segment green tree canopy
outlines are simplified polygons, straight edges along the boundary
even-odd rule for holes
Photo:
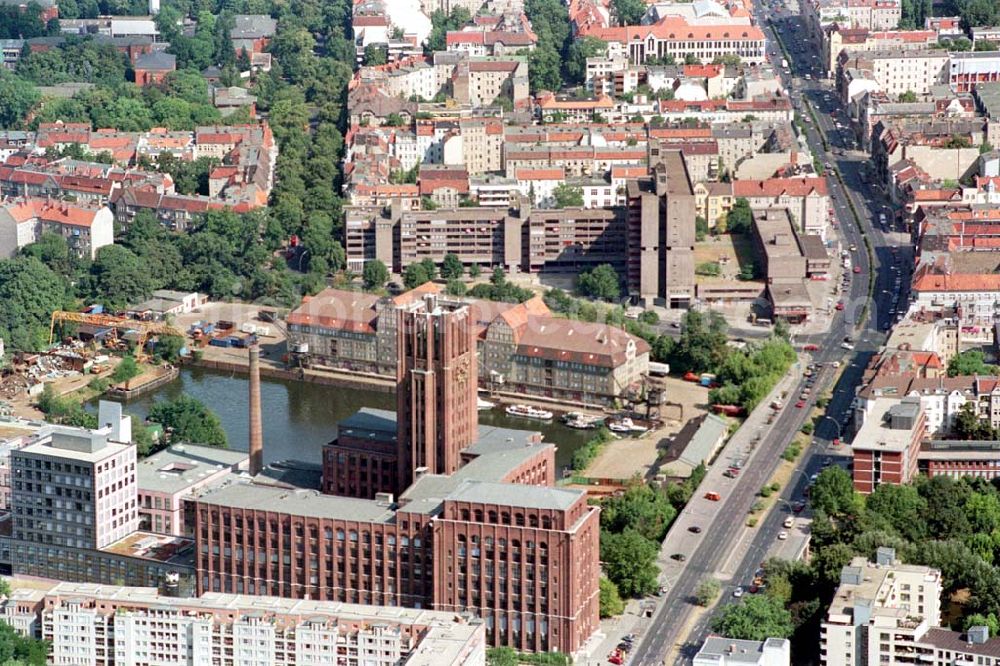
[[[599,591],[600,595],[599,599],[600,617],[605,618],[616,616],[623,613],[625,605],[615,584],[602,575],[599,580]]]
[[[602,264],[581,274],[578,279],[578,288],[581,294],[597,299],[607,301],[617,301],[621,294],[621,280],[611,264]]]
[[[794,630],[791,614],[779,600],[766,595],[752,595],[741,599],[739,603],[727,605],[711,621],[712,630],[728,638],[760,641],[770,637],[789,638]]]
[[[831,466],[821,472],[813,486],[810,497],[811,505],[831,516],[850,515],[856,514],[859,506],[859,497],[854,490],[852,476],[840,466]]]
[[[128,248],[117,245],[109,245],[99,249],[91,271],[93,282],[93,298],[100,300],[113,309],[119,309],[136,304],[148,298],[156,286],[145,263]]]
[[[149,420],[161,424],[170,435],[171,441],[198,444],[223,448],[227,448],[227,436],[217,416],[203,404],[193,397],[183,395],[173,400],[156,403],[149,412]]]
[[[365,262],[362,272],[363,283],[366,289],[380,289],[384,287],[389,278],[389,271],[383,262],[378,259],[374,259]]]
[[[613,7],[618,18],[618,25],[631,26],[639,25],[642,17],[646,11],[646,4],[640,0],[613,0]]]
[[[60,277],[34,257],[18,257],[10,260],[0,260],[0,302],[3,306],[0,310],[0,334],[9,348],[28,351],[36,351],[46,348],[48,341],[51,312],[62,308],[66,300],[66,285]]]
[[[677,512],[663,493],[645,484],[632,484],[620,495],[609,497],[602,501],[601,524],[603,529],[616,533],[634,530],[650,541],[661,542]]]
[[[986,364],[983,352],[978,350],[969,350],[957,354],[950,359],[948,366],[948,375],[951,377],[957,376],[978,375],[989,375],[997,373],[998,368],[994,365]]]
[[[740,197],[735,200],[731,209],[728,213],[726,219],[726,224],[727,230],[731,233],[744,234],[750,232],[753,220],[752,211],[746,198]]]
[[[565,183],[559,183],[553,190],[553,196],[556,208],[581,207],[584,205],[583,192],[582,188],[570,186]]]
[[[631,597],[637,597],[653,593],[657,588],[658,570],[655,563],[658,551],[658,546],[642,536],[639,532],[630,529],[620,533],[602,531],[600,539],[600,557],[608,577],[617,587],[621,594]]]
[[[125,356],[118,364],[115,368],[111,376],[113,381],[119,383],[127,382],[141,374],[142,370],[136,360],[133,356]]]
[[[30,111],[39,100],[40,96],[34,86],[30,83],[5,70],[0,70],[0,127],[11,128],[22,126]]]
[[[441,277],[447,280],[459,278],[464,274],[464,266],[460,259],[453,253],[449,253],[444,256],[441,267],[440,272]]]

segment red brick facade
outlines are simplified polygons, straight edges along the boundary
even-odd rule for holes
[[[414,479],[414,471],[422,468],[432,474],[451,474],[458,470],[461,462],[461,452],[473,443],[478,435],[476,342],[469,307],[463,307],[453,311],[440,310],[435,295],[426,295],[427,302],[417,304],[400,312],[397,343],[397,413],[399,457],[399,482],[402,487],[408,487]]]

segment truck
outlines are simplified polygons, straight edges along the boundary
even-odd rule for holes
[[[648,367],[648,371],[651,376],[665,376],[669,374],[670,370],[669,364],[657,362],[649,362]]]
[[[781,63],[781,67],[784,69],[788,69],[789,66],[786,58],[782,58]]]

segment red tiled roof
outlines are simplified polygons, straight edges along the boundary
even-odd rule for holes
[[[286,322],[290,325],[308,326],[362,333],[374,333],[375,307],[378,297],[370,294],[327,288],[312,297],[304,298],[302,304],[288,315]]]
[[[777,197],[783,195],[798,197],[806,196],[814,193],[825,196],[828,192],[825,178],[815,177],[811,178],[805,177],[799,178],[775,178],[764,180],[737,180],[732,183],[733,197],[755,197],[760,196]]]

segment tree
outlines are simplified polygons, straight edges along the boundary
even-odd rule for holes
[[[157,357],[163,361],[170,363],[175,363],[179,360],[181,351],[185,345],[184,339],[178,336],[168,335],[160,335],[156,341],[155,346],[155,353]]]
[[[899,95],[899,102],[904,103],[913,103],[919,101],[915,92],[911,90],[908,90],[903,93]]]
[[[139,375],[142,371],[134,356],[125,356],[117,365],[111,376],[112,380],[117,383],[126,383]]]
[[[642,18],[646,11],[646,4],[640,0],[613,0],[613,6],[618,19],[618,24],[624,26],[630,26],[639,25]]]
[[[449,253],[444,256],[441,266],[440,273],[441,277],[447,280],[461,278],[464,273],[464,266],[460,259],[454,253]]]
[[[28,116],[29,112],[39,100],[40,96],[34,86],[5,70],[0,70],[0,127],[11,128],[20,126]]]
[[[696,589],[695,598],[698,605],[706,607],[712,604],[718,596],[721,590],[721,586],[718,580],[713,577],[707,577],[701,581]]]
[[[971,492],[965,483],[947,476],[938,475],[927,479],[921,476],[917,486],[918,491],[927,503],[926,518],[930,537],[938,539],[946,539],[963,536],[971,530],[964,506]]]
[[[845,470],[838,466],[831,466],[821,472],[812,488],[810,498],[813,507],[822,511],[831,516],[857,515],[859,506],[859,497],[854,490],[851,475]]]
[[[729,232],[737,234],[749,233],[752,225],[753,217],[751,208],[747,199],[743,197],[739,197],[735,201],[731,209],[726,216],[726,226]]]
[[[867,511],[883,519],[897,532],[911,541],[918,541],[926,537],[927,531],[925,517],[927,510],[927,502],[912,485],[880,484],[865,500]]]
[[[161,424],[173,442],[180,442],[227,448],[227,436],[217,416],[198,400],[190,396],[182,395],[175,400],[155,403],[149,413],[149,420]]]
[[[47,662],[49,647],[48,642],[22,636],[11,626],[5,622],[0,622],[0,663],[16,666],[26,664],[44,666]]]
[[[680,372],[692,371],[696,373],[709,372],[719,368],[729,352],[728,341],[728,325],[720,313],[713,311],[707,313],[691,310],[684,314],[681,324],[681,334],[675,343],[671,344],[664,342],[660,344],[661,351],[669,351],[669,356],[660,356],[661,360],[669,363]]]
[[[703,242],[709,231],[707,220],[700,216],[696,216],[695,222],[696,224],[696,242]]]
[[[660,319],[659,315],[655,311],[649,310],[645,310],[638,315],[638,321],[643,324],[651,326],[655,326],[659,323]]]
[[[586,71],[586,62],[587,58],[606,56],[608,47],[607,42],[592,36],[581,36],[571,42],[563,68],[567,84],[580,84],[584,82]]]
[[[602,531],[600,539],[600,558],[604,565],[605,572],[610,580],[615,583],[620,593],[629,597],[638,597],[653,593],[657,588],[657,580],[658,570],[655,563],[658,551],[658,545],[644,538],[638,531],[629,529],[619,534]]]
[[[949,362],[947,371],[949,377],[959,376],[986,375],[996,374],[998,369],[997,366],[985,363],[985,357],[982,351],[976,350],[970,350],[954,355]]]
[[[760,641],[770,637],[779,638],[789,638],[794,630],[790,613],[779,600],[766,595],[753,595],[741,599],[739,603],[727,605],[712,619],[711,626],[713,631],[728,638]]]
[[[559,52],[551,46],[539,43],[529,55],[529,80],[531,93],[536,94],[541,90],[558,91],[561,85],[560,69],[561,63]]]
[[[383,262],[378,259],[366,261],[362,270],[362,277],[365,288],[370,290],[383,288],[389,279],[389,271]]]
[[[607,618],[623,614],[625,605],[615,584],[602,575],[599,580],[599,605],[601,618]]]
[[[996,42],[980,39],[982,40],[977,40],[974,44],[974,51],[978,52],[991,51],[996,51],[998,47]]]
[[[791,338],[790,326],[787,320],[783,318],[779,318],[775,320],[772,334],[776,337],[789,341]]]
[[[991,440],[996,438],[996,433],[987,420],[980,419],[972,402],[966,402],[955,417],[952,436],[956,439],[963,440]]]
[[[565,183],[559,183],[553,190],[553,195],[555,202],[555,207],[560,209],[570,207],[581,207],[584,205],[583,192],[582,188],[570,186]]]
[[[469,278],[475,279],[479,278],[481,274],[481,267],[477,264],[472,264],[469,268]]]
[[[972,627],[977,626],[985,626],[989,628],[989,637],[995,637],[1000,631],[1000,621],[994,613],[989,613],[987,616],[979,613],[974,613],[965,617],[963,621],[963,630],[966,631]]]
[[[431,280],[432,276],[428,274],[425,266],[421,263],[414,263],[405,268],[402,276],[404,285],[407,289],[412,289]]]
[[[387,64],[388,55],[386,46],[379,44],[368,44],[364,50],[364,64],[367,66],[378,66]]]
[[[602,264],[579,275],[578,282],[578,289],[582,295],[597,299],[607,301],[615,301],[620,297],[621,291],[620,278],[611,264]]]
[[[148,298],[158,285],[154,284],[149,269],[144,262],[125,246],[109,245],[99,249],[91,271],[93,283],[93,297],[114,309],[119,309],[136,304]]]
[[[33,351],[44,349],[48,343],[51,312],[62,308],[66,299],[66,289],[63,281],[51,270],[34,257],[19,257],[9,260],[0,260],[0,302],[3,306],[0,310],[0,335],[10,349]]]
[[[448,280],[445,289],[446,293],[453,296],[461,297],[467,294],[468,289],[464,282],[458,279]]]
[[[651,542],[661,542],[677,512],[663,493],[645,484],[632,484],[621,495],[609,497],[602,502],[601,525],[603,529],[613,533],[621,533],[627,530],[634,530]]]

